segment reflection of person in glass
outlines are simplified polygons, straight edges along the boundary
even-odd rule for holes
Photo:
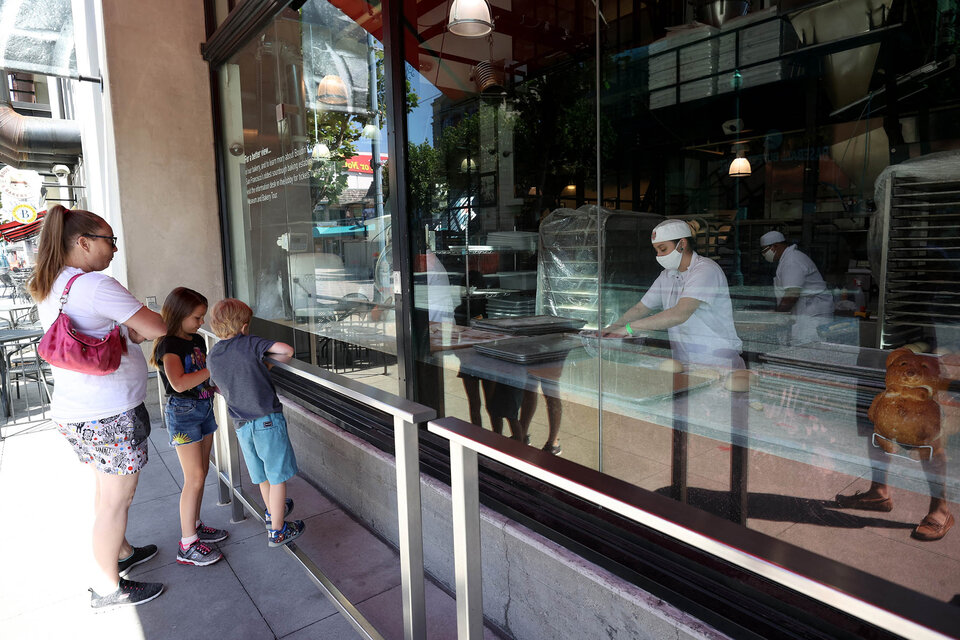
[[[641,331],[667,330],[674,357],[682,362],[742,369],[744,364],[740,354],[742,343],[735,331],[730,297],[726,278],[722,270],[714,261],[700,256],[693,249],[691,228],[683,220],[667,220],[654,227],[651,239],[658,262],[664,269],[641,300],[604,331],[604,337],[628,336]]]
[[[765,261],[778,263],[774,283],[778,312],[793,313],[795,318],[791,333],[791,344],[795,345],[814,342],[819,339],[817,327],[831,322],[833,318],[834,302],[824,280],[816,266],[810,258],[799,250],[795,244],[788,246],[784,235],[778,231],[769,231],[760,238],[761,251]]]
[[[867,491],[856,490],[853,494],[837,494],[835,500],[840,508],[887,512],[893,510],[893,501],[888,483],[889,455],[918,459],[928,484],[930,498],[928,512],[910,534],[912,538],[924,541],[935,541],[943,538],[956,522],[950,510],[947,492],[947,441],[960,430],[960,401],[947,387],[950,380],[960,378],[960,358],[951,354],[938,358],[915,353],[907,348],[899,348],[890,353],[886,361],[885,389],[874,397],[867,413],[867,423],[858,416],[858,432],[862,435],[869,433],[868,452],[871,463],[871,484]]]

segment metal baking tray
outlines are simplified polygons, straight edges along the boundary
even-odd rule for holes
[[[561,333],[536,336],[524,336],[494,341],[474,346],[475,351],[483,355],[518,364],[527,364],[547,362],[564,358],[573,349],[581,348],[582,344],[579,337]]]
[[[544,315],[536,315],[532,316],[497,319],[474,320],[470,325],[483,329],[516,335],[540,335],[580,329],[584,324],[583,320]]]

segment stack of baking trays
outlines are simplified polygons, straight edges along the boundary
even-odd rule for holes
[[[521,336],[474,345],[474,349],[480,354],[501,360],[517,364],[534,364],[548,362],[564,358],[570,351],[581,347],[582,343],[576,334],[557,333],[534,336]]]
[[[581,347],[581,341],[579,336],[563,333],[581,328],[585,324],[581,320],[545,315],[523,317],[477,320],[472,323],[474,327],[511,335],[516,337],[475,345],[474,349],[480,354],[518,364],[531,364],[551,361],[563,358],[573,349]]]
[[[501,333],[520,336],[528,336],[549,334],[580,329],[584,324],[583,320],[546,315],[533,315],[533,316],[491,319],[472,320],[471,325],[478,328]]]
[[[536,310],[536,301],[534,297],[530,296],[523,296],[510,295],[502,297],[494,297],[487,300],[486,311],[489,318],[515,318],[532,316]]]
[[[753,383],[751,394],[771,404],[800,413],[806,413],[810,410],[848,410],[855,406],[858,413],[865,416],[873,397],[885,387],[885,361],[890,352],[877,349],[837,344],[813,344],[786,348],[758,356],[763,365]]]

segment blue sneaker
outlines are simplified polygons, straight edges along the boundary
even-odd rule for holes
[[[294,501],[289,497],[285,499],[284,515],[283,515],[284,519],[290,514],[294,506]],[[272,529],[272,519],[271,515],[269,511],[265,509],[265,527],[268,532]]]
[[[300,536],[303,532],[305,528],[305,524],[301,519],[294,521],[286,521],[282,530],[277,531],[271,530],[268,534],[268,547],[275,548],[288,544]]]

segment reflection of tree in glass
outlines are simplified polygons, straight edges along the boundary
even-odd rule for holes
[[[612,149],[615,132],[607,117],[601,119],[601,142],[597,139],[594,67],[587,63],[578,63],[563,67],[518,86],[516,90],[515,108],[518,113],[514,130],[516,159],[517,183],[525,190],[536,186],[540,200],[536,208],[560,206],[559,195],[568,184],[577,184],[581,194],[587,184],[592,186],[596,179],[596,152],[598,141],[607,156]]]
[[[325,144],[330,153],[328,158],[314,159],[312,163],[310,184],[312,200],[315,204],[325,201],[329,204],[336,204],[347,185],[347,174],[344,170],[345,160],[357,154],[357,142],[361,136],[363,124],[353,115],[337,111],[323,111],[315,112],[309,111],[307,117],[307,131],[318,131],[312,146],[319,143]]]
[[[416,221],[428,221],[436,212],[441,210],[446,196],[447,187],[443,167],[443,158],[440,150],[432,147],[429,142],[425,141],[420,144],[408,144],[408,209]]]
[[[361,138],[365,125],[374,123],[381,127],[386,121],[386,100],[382,49],[376,50],[377,113],[368,115],[350,114],[334,110],[322,110],[318,112],[308,112],[306,126],[311,135],[316,131],[316,137],[311,141],[310,150],[318,143],[326,144],[330,157],[314,160],[311,170],[311,193],[314,203],[336,204],[349,183],[344,168],[345,161],[358,153],[357,143]],[[406,109],[409,114],[418,104],[420,99],[406,80]],[[388,192],[388,173],[385,169],[382,173],[384,199]]]

